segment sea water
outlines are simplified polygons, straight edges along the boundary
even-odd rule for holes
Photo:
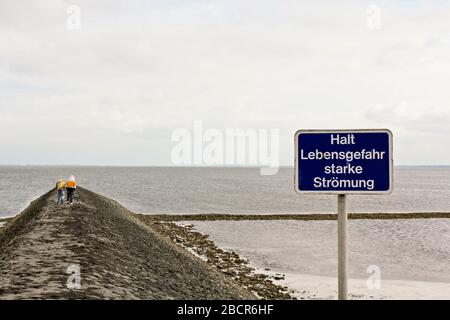
[[[276,175],[262,176],[258,168],[182,168],[160,167],[81,167],[39,166],[0,166],[0,216],[9,216],[17,214],[34,199],[53,188],[58,177],[66,178],[73,173],[76,177],[79,185],[117,200],[132,211],[140,213],[206,213],[259,214],[308,213],[325,213],[336,212],[336,196],[297,195],[293,189],[294,168],[281,168]],[[385,196],[350,196],[348,205],[351,212],[450,212],[450,167],[396,167],[395,172],[395,185],[393,194]]]
[[[1,166],[0,171],[0,216],[12,216],[21,211],[29,202],[52,188],[58,177],[66,178],[73,173],[81,186],[115,199],[133,211],[140,213],[225,213],[242,214],[325,213],[336,212],[336,196],[297,195],[293,189],[293,168],[281,168],[278,174],[271,176],[261,176],[258,168],[179,168],[157,167],[91,167]],[[350,291],[362,293],[363,297],[400,298],[450,298],[450,219],[423,219],[403,220],[365,220],[349,221],[349,253]],[[285,286],[301,291],[307,291],[308,297],[331,298],[336,297],[337,239],[337,221],[298,221],[225,221],[193,222],[197,230],[207,234],[222,248],[236,251],[260,270],[269,269],[273,272],[286,274]],[[396,167],[395,172],[395,189],[390,196],[349,196],[349,212],[450,212],[450,167]],[[378,267],[381,279],[381,290],[367,290],[366,280],[371,276],[366,272]]]

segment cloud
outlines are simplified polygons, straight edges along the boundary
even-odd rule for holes
[[[413,132],[420,132],[424,134],[431,134],[441,136],[447,140],[450,133],[450,128],[448,124],[450,123],[450,110],[446,108],[440,108],[430,107],[425,104],[423,109],[421,104],[418,106],[404,101],[400,101],[402,102],[383,105],[377,105],[368,110],[366,115],[369,120],[380,122]]]
[[[349,1],[226,1],[64,1],[42,0],[38,5],[33,1],[0,3],[0,134],[11,137],[10,142],[0,142],[0,147],[7,156],[1,161],[10,162],[24,161],[13,142],[39,141],[40,151],[30,155],[28,162],[41,162],[45,154],[51,155],[55,146],[67,140],[66,132],[77,132],[71,140],[88,142],[71,145],[80,154],[96,154],[88,159],[95,164],[107,163],[115,153],[119,159],[123,150],[133,146],[133,163],[152,164],[170,164],[170,152],[157,153],[152,150],[170,150],[170,132],[178,128],[191,128],[193,120],[202,120],[207,127],[224,128],[279,128],[282,139],[280,146],[283,164],[292,164],[292,133],[299,128],[394,127],[401,139],[411,134],[420,139],[429,134],[445,139],[448,133],[445,123],[448,119],[448,89],[450,33],[447,14],[450,4],[431,1],[377,1],[381,14],[381,30],[371,30],[366,27],[367,8],[373,2]],[[74,4],[81,8],[81,30],[70,30],[66,28],[67,7]],[[404,138],[411,151],[398,156],[404,163],[424,163],[414,152],[415,144]],[[450,163],[450,153],[441,151],[441,143],[434,150],[442,163]],[[408,107],[402,107],[398,102],[407,101]],[[101,153],[95,143],[101,144]]]

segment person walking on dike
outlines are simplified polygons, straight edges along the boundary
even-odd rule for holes
[[[58,196],[57,201],[58,204],[62,204],[64,203],[65,193],[65,181],[62,179],[58,179],[56,184],[56,188]]]
[[[76,188],[77,188],[77,184],[74,176],[72,174],[66,183],[67,197],[67,202],[71,204],[73,204],[73,200]]]

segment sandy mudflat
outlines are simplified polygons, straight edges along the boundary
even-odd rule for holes
[[[254,295],[238,286],[230,279],[215,271],[202,261],[153,232],[149,227],[142,224],[126,209],[114,201],[80,188],[77,192],[76,203],[72,206],[66,205],[60,206],[55,203],[53,193],[48,193],[35,201],[22,213],[0,230],[0,299],[43,299],[230,299],[254,299]],[[81,273],[81,290],[67,289],[68,267],[79,266]]]
[[[349,298],[352,299],[375,300],[373,299],[389,300],[393,299],[398,300],[450,300],[450,283],[446,282],[431,282],[408,280],[381,280],[380,287],[369,288],[367,284],[367,279],[361,279],[349,278]],[[287,286],[295,291],[291,294],[298,299],[337,299],[337,277],[320,276],[308,274],[302,274],[284,271],[285,279],[274,282],[280,285]],[[274,274],[274,272],[268,272],[261,269],[257,269],[258,272],[269,274]]]
[[[399,219],[397,220],[357,220],[349,221],[349,260],[350,292],[353,299],[450,299],[450,219]],[[337,225],[335,221],[189,221],[195,226],[194,230],[210,235],[210,239],[223,249],[237,252],[241,257],[248,259],[259,272],[285,274],[285,279],[275,283],[294,289],[298,298],[329,299],[336,298],[337,273]],[[367,282],[369,276],[366,269],[370,266],[378,266],[380,271],[380,288],[369,289]]]

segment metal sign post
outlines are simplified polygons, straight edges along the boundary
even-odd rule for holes
[[[300,130],[295,135],[295,191],[301,194],[333,194],[338,196],[338,298],[345,301],[348,296],[348,263],[347,240],[347,195],[352,194],[390,194],[393,189],[393,136],[390,130],[384,129],[369,129],[365,130]]]
[[[347,247],[347,219],[346,196],[346,194],[338,195],[338,300],[346,300],[347,298],[348,287],[347,264],[348,260]]]

